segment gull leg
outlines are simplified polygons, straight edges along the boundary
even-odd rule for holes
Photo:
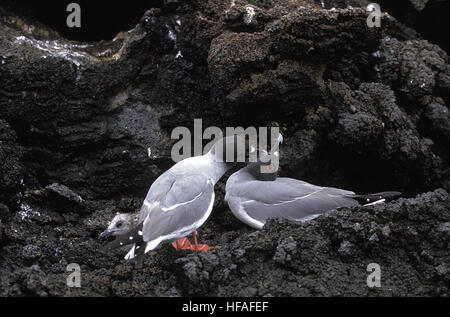
[[[197,237],[197,233],[196,231],[192,232],[192,233],[194,240],[194,245],[191,245],[191,250],[196,251],[207,251],[211,248],[208,245],[204,244],[198,244]]]
[[[172,243],[172,245],[177,251],[180,250],[186,250],[191,249],[191,244],[189,240],[185,237],[183,238],[181,238]]]

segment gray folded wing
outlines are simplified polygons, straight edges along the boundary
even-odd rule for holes
[[[345,196],[354,194],[353,192],[334,188],[317,186],[295,179],[281,177],[273,181],[262,181],[254,180],[240,183],[236,181],[231,188],[227,188],[227,199],[233,212],[239,208],[251,218],[263,223],[270,218],[284,218],[293,221],[300,221],[310,219],[315,216],[335,208],[349,206],[353,206],[359,204],[356,200]]]
[[[180,237],[180,235],[187,234],[195,230],[205,221],[211,211],[214,200],[214,187],[211,180],[201,175],[191,175],[174,181],[167,194],[162,197],[159,200],[151,202],[153,206],[151,212],[147,212],[143,224],[143,240],[149,242],[161,239],[167,239]]]
[[[141,208],[139,218],[139,222],[143,222],[146,217],[150,211],[154,208],[155,204],[154,204],[159,198],[164,196],[170,189],[174,183],[177,179],[176,176],[168,171],[166,171],[157,178],[152,184],[145,198]]]

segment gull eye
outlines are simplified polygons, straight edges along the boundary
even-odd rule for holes
[[[116,225],[117,228],[121,228],[123,224],[122,222],[118,222]]]

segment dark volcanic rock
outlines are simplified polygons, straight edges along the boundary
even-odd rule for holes
[[[110,254],[100,252],[101,243],[86,237],[60,238],[58,242],[49,240],[50,245],[41,248],[40,269],[47,268],[46,283],[40,280],[42,291],[49,294],[86,295],[230,295],[238,296],[325,295],[398,295],[448,295],[448,274],[445,267],[450,260],[447,248],[449,241],[450,197],[443,189],[411,199],[403,199],[387,204],[334,211],[302,225],[297,225],[271,220],[262,231],[241,231],[239,235],[225,243],[219,243],[217,232],[202,236],[202,240],[215,246],[210,252],[197,254],[172,251],[172,247],[164,246],[147,256],[143,270],[135,270],[132,263],[120,264],[123,251],[116,251]],[[2,281],[2,295],[27,294],[32,287],[28,284],[16,284],[17,274],[22,274],[33,280],[33,270],[7,273]],[[70,289],[65,286],[65,265],[72,262],[79,263],[84,274],[83,287]],[[379,264],[382,271],[382,285],[380,289],[372,290],[366,286],[366,266],[371,263]],[[23,247],[23,254],[30,258],[36,259],[39,248],[35,245]],[[3,252],[8,259],[17,261],[13,245],[8,245]],[[42,229],[34,240],[37,244],[49,234]],[[60,263],[48,263],[54,252]],[[83,251],[77,251],[77,246],[83,246]],[[82,227],[88,230],[85,223]]]
[[[85,202],[82,197],[71,190],[71,189],[64,185],[54,183],[47,186],[43,189],[34,190],[25,192],[24,197],[27,202],[31,202],[38,205],[43,206],[51,206],[49,207],[62,212],[80,212],[85,210]]]
[[[113,41],[90,43],[71,42],[60,37],[56,32],[0,9],[0,160],[0,296],[184,296],[188,295],[249,296],[387,296],[400,295],[449,296],[449,288],[449,135],[450,66],[445,52],[387,14],[382,15],[382,28],[367,28],[366,1],[313,0],[237,0],[179,1],[171,7],[149,8],[135,29],[118,34]],[[280,125],[285,141],[281,148],[281,174],[322,185],[346,188],[363,193],[398,189],[407,197],[386,204],[333,211],[312,221],[298,225],[272,220],[260,231],[252,230],[233,217],[223,199],[225,179],[217,184],[214,212],[199,232],[200,240],[213,246],[209,253],[176,252],[167,244],[147,254],[141,271],[122,259],[127,250],[103,251],[98,236],[116,212],[137,212],[152,181],[173,164],[170,156],[172,127],[193,125],[193,118],[203,118],[203,127]],[[368,264],[379,263],[382,273],[381,288],[370,289],[366,284]],[[71,262],[80,265],[81,288],[69,288],[66,283]],[[415,1],[419,9],[426,1]]]
[[[143,170],[142,175],[151,178],[159,173],[139,166],[162,154],[164,146],[153,142],[163,136],[155,122],[158,112],[155,108],[134,103],[131,107],[121,108],[133,94],[129,87],[132,81],[138,74],[145,60],[149,58],[149,43],[145,41],[145,32],[139,27],[126,34],[119,34],[114,42],[83,45],[49,37],[41,38],[40,34],[24,34],[2,22],[0,26],[2,59],[0,77],[2,84],[0,91],[0,114],[16,131],[18,137],[28,150],[23,161],[29,168],[24,182],[34,185],[61,182],[74,189],[80,188],[83,194],[106,196],[117,190],[137,190],[138,178],[107,188],[106,184],[112,184],[112,171],[127,174],[131,168]],[[150,146],[153,155],[150,159],[147,153]],[[153,114],[145,117],[146,112]],[[17,169],[17,164],[10,171]],[[132,162],[126,162],[131,157]]]
[[[383,168],[390,169],[389,184],[403,188],[403,191],[412,191],[429,186],[439,186],[445,172],[441,170],[441,158],[433,153],[432,148],[433,142],[429,139],[422,137],[406,111],[398,106],[393,92],[387,87],[380,84],[370,83],[363,83],[357,91],[352,91],[346,86],[341,83],[330,83],[329,87],[332,97],[332,101],[340,114],[337,119],[337,125],[335,129],[329,136],[330,140],[337,145],[339,149],[345,149],[344,156],[353,157],[357,154],[360,159],[369,162],[373,159],[374,168]],[[357,168],[348,166],[347,168],[357,172]],[[414,185],[411,184],[411,176],[415,178]],[[368,175],[372,175],[372,171],[367,171]],[[351,161],[344,160],[344,164]],[[415,187],[410,187],[408,183]]]
[[[421,97],[432,94],[435,88],[441,91],[445,95],[449,95],[448,89],[443,82],[436,80],[445,76],[449,77],[448,56],[442,49],[423,40],[419,41],[411,41],[401,42],[395,39],[385,38],[382,42],[380,48],[380,53],[381,61],[377,69],[377,73],[385,83],[396,89],[405,100],[405,106],[411,107],[417,104]]]
[[[428,104],[423,113],[422,117],[422,121],[419,126],[438,144],[441,145],[450,144],[450,114],[449,110],[446,106],[436,102],[431,102],[433,103]],[[449,158],[448,153],[442,153],[447,159]]]
[[[22,257],[27,260],[31,260],[39,258],[41,255],[41,251],[39,247],[34,245],[26,245],[22,250]]]
[[[331,62],[343,55],[351,54],[356,50],[373,50],[382,37],[382,30],[355,27],[355,25],[365,25],[366,15],[363,9],[351,10],[322,10],[309,6],[301,6],[289,12],[273,10],[273,15],[262,32],[225,32],[212,40],[208,58],[208,66],[217,92],[224,95],[225,106],[232,112],[226,115],[234,116],[238,119],[244,115],[257,112],[256,120],[267,120],[267,116],[260,118],[260,113],[274,113],[269,109],[277,102],[281,101],[280,115],[275,114],[273,120],[282,120],[282,116],[296,118],[306,105],[324,102],[321,96],[323,85],[322,75],[324,70],[323,60]],[[303,62],[313,60],[315,64]]]
[[[20,160],[22,155],[22,148],[17,143],[16,133],[11,128],[7,122],[0,118],[0,159],[2,163],[0,169],[0,201],[12,206],[17,200],[16,194],[19,193],[21,182],[23,182],[22,175],[22,164]]]

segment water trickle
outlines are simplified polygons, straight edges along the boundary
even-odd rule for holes
[[[90,58],[85,52],[76,51],[80,49],[89,47],[89,44],[70,44],[62,43],[58,41],[54,40],[48,40],[44,41],[33,39],[28,38],[24,36],[20,36],[16,38],[15,42],[21,44],[27,44],[37,48],[42,51],[46,52],[48,54],[41,56],[45,59],[49,56],[61,58],[70,62],[75,65],[77,73],[76,78],[77,82],[81,78],[82,74],[82,63]]]

